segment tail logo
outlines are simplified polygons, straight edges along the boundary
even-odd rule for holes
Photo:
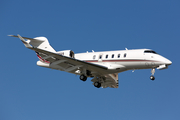
[[[42,59],[42,58],[37,51],[36,54],[40,61],[44,63],[48,63],[49,65],[50,62],[44,59]]]

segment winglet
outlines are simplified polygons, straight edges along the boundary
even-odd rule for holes
[[[22,41],[25,46],[25,47],[29,48],[33,48],[32,47],[29,43],[29,41],[27,41],[22,37],[18,34],[17,36],[15,35],[7,35],[13,37],[17,37]]]

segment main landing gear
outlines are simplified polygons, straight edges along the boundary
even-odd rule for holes
[[[80,80],[85,81],[87,80],[87,77],[91,77],[92,76],[91,71],[84,69],[81,75],[80,76]]]
[[[155,73],[155,69],[154,67],[151,71],[152,75],[150,77],[151,80],[155,80],[154,73]]]
[[[101,83],[99,82],[94,82],[94,86],[98,88],[102,87],[101,86]]]
[[[87,77],[84,75],[80,75],[80,80],[85,81],[87,80]]]
[[[101,77],[94,77],[94,81],[93,78],[91,81],[95,83],[93,84],[96,88],[100,88],[101,87],[101,83],[104,83],[102,81],[105,79]],[[81,74],[79,78],[81,79],[79,80],[86,81],[87,79],[87,77],[92,77],[90,76],[86,76],[85,74]],[[90,73],[89,75],[91,75]]]

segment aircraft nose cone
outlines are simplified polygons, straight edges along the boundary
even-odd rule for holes
[[[171,61],[167,59],[166,62],[167,65],[171,65],[173,63]]]

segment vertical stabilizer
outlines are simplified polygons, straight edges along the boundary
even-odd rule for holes
[[[30,40],[30,44],[34,47],[45,50],[51,52],[56,52],[49,43],[48,39],[45,37],[38,37],[34,38],[34,40]]]

